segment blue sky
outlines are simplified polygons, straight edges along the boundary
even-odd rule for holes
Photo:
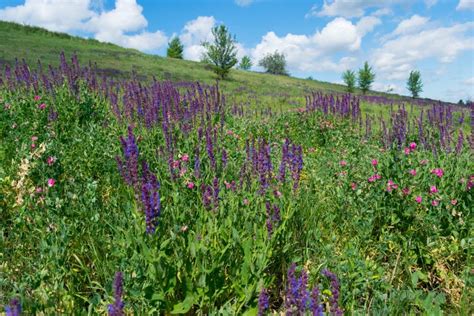
[[[407,94],[406,79],[411,69],[420,70],[424,83],[422,96],[443,100],[456,101],[467,98],[474,99],[474,0],[329,0],[325,1],[297,0],[1,0],[0,5],[0,20],[8,20],[114,43],[153,54],[164,55],[167,43],[172,36],[179,36],[184,44],[186,59],[199,60],[203,51],[200,42],[211,39],[211,27],[224,22],[238,39],[238,56],[249,55],[256,66],[260,58],[276,50],[283,52],[286,56],[290,73],[298,77],[308,77],[331,82],[341,82],[341,73],[346,69],[358,69],[366,59],[376,72],[375,89],[385,91],[391,89],[398,93]],[[253,70],[262,70],[254,65]]]

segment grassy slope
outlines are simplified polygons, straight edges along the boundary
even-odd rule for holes
[[[133,49],[127,49],[111,44],[103,43],[93,40],[70,36],[66,34],[50,32],[40,28],[25,26],[14,23],[0,21],[0,65],[5,63],[14,64],[15,58],[24,59],[31,65],[35,65],[38,58],[45,64],[57,65],[59,60],[58,55],[62,50],[69,56],[76,51],[82,64],[91,61],[96,62],[100,68],[110,73],[126,75],[134,69],[141,75],[176,81],[198,81],[208,83],[215,83],[216,76],[201,63],[183,60],[178,60],[145,54]],[[312,90],[319,90],[344,92],[344,86],[320,81],[270,75],[261,73],[232,70],[230,79],[220,83],[221,87],[228,92],[241,87],[245,87],[254,91],[260,96],[272,95],[285,93],[291,96],[303,96]]]

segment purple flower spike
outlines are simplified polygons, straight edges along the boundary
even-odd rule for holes
[[[268,293],[266,289],[262,288],[262,289],[259,296],[258,305],[258,316],[260,316],[264,315],[265,311],[267,311],[269,307],[269,300]]]
[[[124,306],[124,302],[122,301],[123,291],[123,276],[122,272],[117,272],[115,276],[113,287],[114,293],[114,303],[109,305],[108,308],[108,315],[111,316],[121,316],[125,315],[124,311],[123,310]]]
[[[5,308],[5,310],[6,316],[20,316],[21,314],[21,306],[20,301],[16,298],[15,298],[10,301],[10,305],[6,305]]]
[[[331,313],[336,316],[343,315],[343,311],[339,308],[338,302],[340,293],[340,285],[336,275],[329,270],[327,269],[326,269],[322,271],[322,274],[328,278],[331,282],[331,291],[332,295],[330,299],[331,307]]]

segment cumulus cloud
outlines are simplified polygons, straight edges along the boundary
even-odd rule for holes
[[[474,77],[471,77],[466,79],[463,81],[463,85],[464,84],[468,86],[474,87]]]
[[[306,16],[328,16],[332,17],[339,16],[350,18],[359,17],[364,16],[366,10],[372,8],[381,8],[384,10],[389,10],[389,6],[398,3],[404,2],[407,0],[339,0],[327,1],[325,0],[321,8],[317,5],[313,6],[310,11]],[[384,13],[382,10],[378,13]]]
[[[148,51],[157,50],[167,42],[167,36],[161,31],[149,32],[145,30],[148,23],[142,13],[143,9],[135,0],[116,0],[114,9],[107,11],[103,11],[103,3],[98,0],[25,0],[25,4],[12,7],[7,7],[0,10],[0,19],[15,22],[43,27],[52,31],[71,32],[84,32],[91,33],[96,39],[117,44],[125,47]]]
[[[71,0],[67,1],[59,0],[26,0],[23,5],[13,6],[0,9],[0,20],[15,22],[23,24],[38,26],[54,31],[64,32],[83,29],[88,20],[96,14],[90,8],[91,4],[91,0]]]
[[[458,10],[474,10],[474,1],[472,0],[460,0],[456,8]]]
[[[254,0],[235,0],[235,3],[240,6],[246,6],[250,5],[253,1]]]
[[[409,71],[415,68],[416,63],[429,58],[433,58],[442,63],[451,63],[462,51],[474,50],[474,38],[471,33],[474,28],[474,22],[469,22],[458,24],[448,27],[442,27],[426,29],[419,32],[413,32],[407,31],[411,28],[401,28],[405,31],[400,31],[400,35],[384,43],[381,48],[375,50],[372,57],[376,69],[386,75],[387,79],[404,79]],[[399,26],[403,24],[406,21],[402,21]]]
[[[303,72],[314,71],[323,71],[327,70],[340,71],[350,67],[354,64],[355,58],[348,56],[340,58],[338,61],[333,61],[331,56],[336,53],[347,53],[354,52],[360,49],[362,39],[368,32],[372,31],[375,26],[381,22],[378,18],[372,17],[366,17],[361,19],[355,24],[343,18],[339,17],[328,23],[321,31],[317,31],[311,35],[306,35],[288,34],[281,37],[272,32],[267,33],[252,51],[253,60],[256,62],[268,54],[272,53],[277,50],[285,55],[288,65],[290,71],[299,71]]]
[[[202,55],[205,51],[204,47],[201,46],[202,42],[211,41],[212,39],[212,29],[216,24],[216,19],[212,16],[200,16],[186,23],[184,27],[180,36],[179,36],[184,46],[184,58],[190,60],[199,61]]]

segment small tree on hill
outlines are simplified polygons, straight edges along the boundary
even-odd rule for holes
[[[236,41],[235,37],[230,34],[226,26],[222,25],[213,28],[212,32],[214,39],[212,43],[204,42],[202,45],[207,49],[203,56],[205,61],[212,65],[214,72],[218,75],[220,79],[225,79],[233,66],[237,64],[238,61],[236,57],[237,52],[235,45]]]
[[[420,93],[423,89],[422,90],[423,85],[421,79],[421,75],[419,71],[411,71],[409,77],[407,81],[407,88],[411,93],[413,98],[414,98],[418,97]]]
[[[355,85],[356,81],[356,75],[354,71],[350,70],[346,70],[343,74],[342,78],[344,81],[347,87],[347,91],[350,93],[354,92]]]
[[[289,75],[287,70],[286,69],[286,61],[285,57],[283,53],[279,53],[276,50],[273,54],[269,54],[259,61],[259,66],[265,68],[266,72],[271,74],[280,75],[284,75],[288,76]]]
[[[247,70],[248,71],[252,67],[252,63],[250,58],[251,57],[247,56],[242,57],[242,58],[238,67],[243,70]]]
[[[358,84],[364,95],[371,87],[372,83],[373,83],[375,78],[375,74],[373,72],[371,67],[369,66],[367,61],[366,61],[363,68],[359,69],[358,74]]]
[[[180,37],[174,37],[168,44],[167,53],[167,57],[179,59],[183,59],[183,48],[184,48],[179,38]]]

